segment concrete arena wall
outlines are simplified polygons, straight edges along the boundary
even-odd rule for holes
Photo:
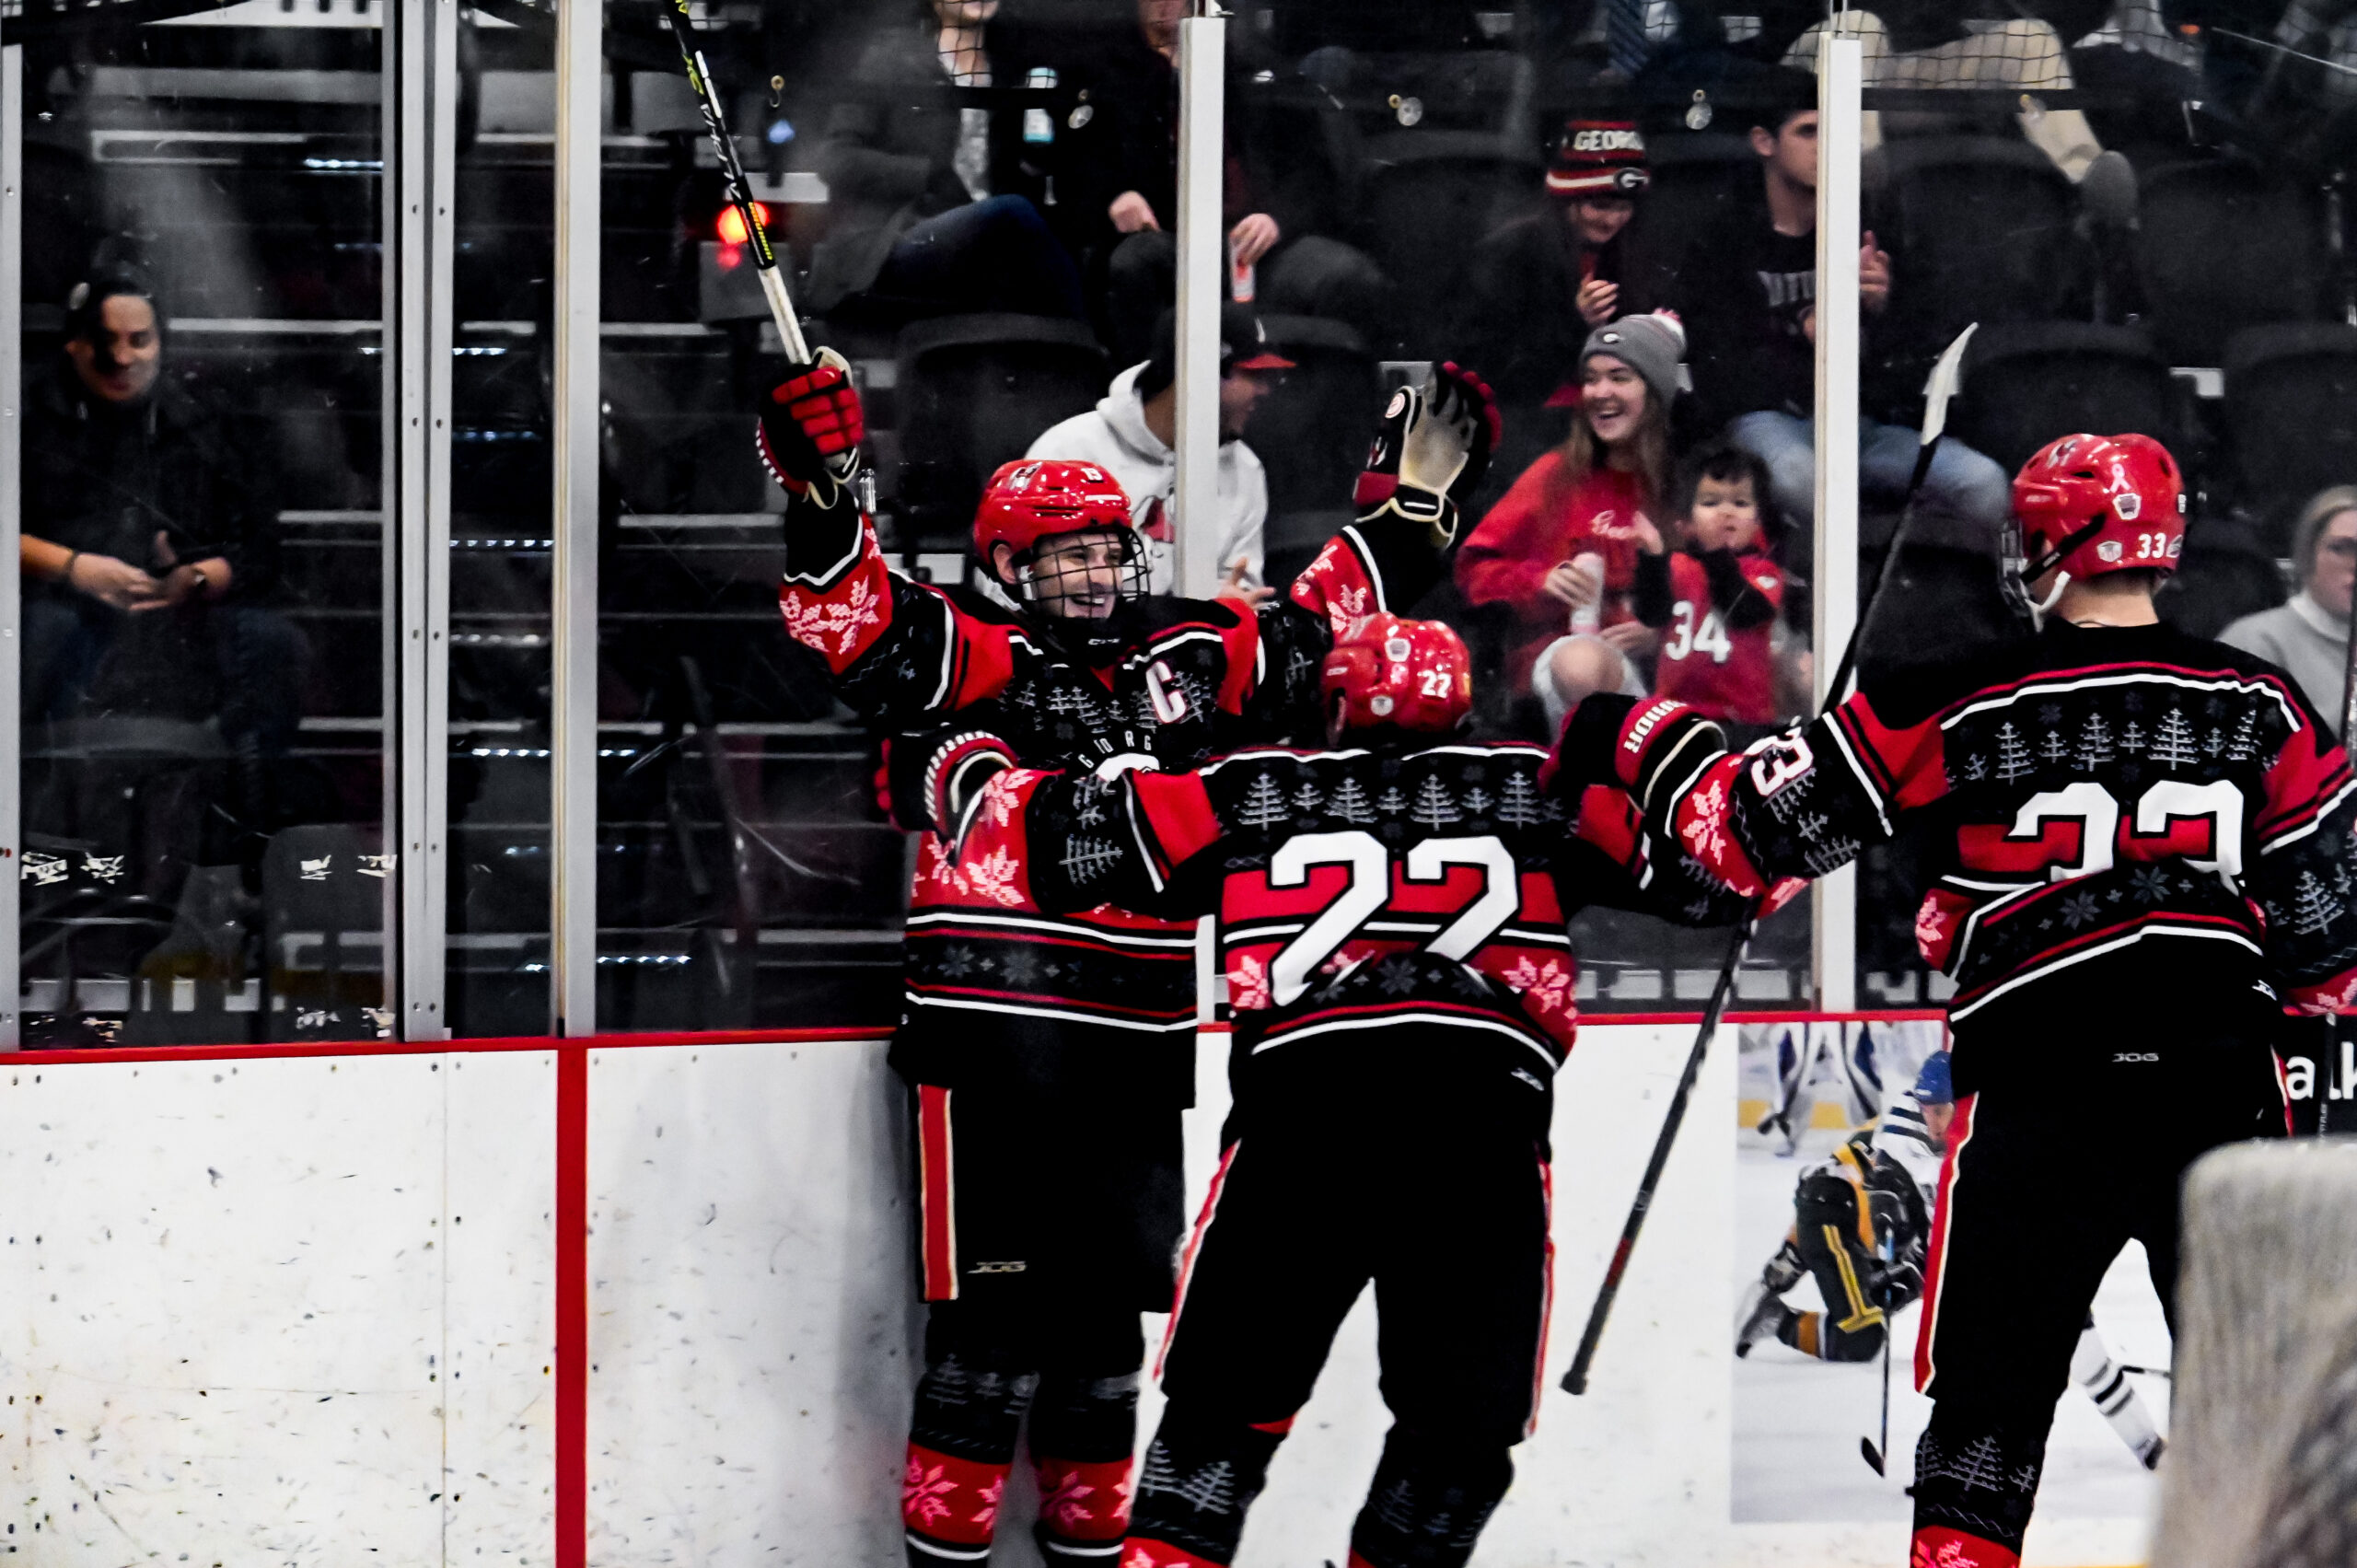
[[[911,1300],[903,1112],[877,1040],[543,1041],[365,1054],[21,1056],[0,1067],[0,1554],[42,1564],[326,1562],[579,1564],[896,1563],[899,1452],[921,1320]],[[1902,1527],[1728,1524],[1732,1183],[1733,1034],[1715,1048],[1584,1399],[1555,1391],[1682,1059],[1690,1024],[1591,1025],[1561,1079],[1556,1131],[1557,1301],[1542,1422],[1475,1562],[1489,1568],[1582,1564],[1887,1568],[1906,1559]],[[1362,1299],[1254,1514],[1239,1568],[1338,1560],[1387,1421],[1376,1395],[1371,1302]],[[2125,1563],[2143,1555],[2142,1521],[2064,1521],[2032,1534],[2033,1564]],[[1206,1036],[1188,1138],[1198,1190],[1225,1108],[1224,1036]],[[1026,1531],[1008,1530],[998,1561],[1036,1562]],[[586,1297],[586,1330],[563,1333],[560,1304]],[[565,1246],[558,1214],[583,1215],[586,1236]]]

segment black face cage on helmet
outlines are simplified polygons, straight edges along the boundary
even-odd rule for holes
[[[1118,525],[1101,525],[1043,537],[1029,552],[1015,559],[1020,575],[1016,592],[1027,607],[1042,611],[1051,600],[1061,606],[1088,592],[1093,574],[1088,565],[1073,563],[1067,552],[1076,544],[1085,546],[1101,538],[1120,551],[1114,572],[1115,607],[1143,598],[1149,591],[1151,563],[1147,540],[1132,528]],[[1070,616],[1060,608],[1055,613],[1061,618],[1086,620],[1086,616]]]

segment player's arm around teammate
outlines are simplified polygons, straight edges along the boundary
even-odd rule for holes
[[[1781,877],[1821,876],[1905,827],[1914,834],[1930,883],[1915,922],[1919,949],[1957,983],[1950,1007],[1957,1107],[1933,1221],[1915,1371],[1935,1411],[1917,1452],[1916,1560],[1970,1568],[2013,1568],[2031,1511],[2049,1424],[2097,1283],[2127,1239],[2142,1241],[2165,1309],[2174,1301],[2178,1181],[2189,1162],[2220,1143],[2284,1132],[2284,1098],[2270,1044],[2279,1005],[2345,1012],[2357,990],[2357,784],[2330,732],[2284,672],[2251,656],[2160,625],[2152,595],[2183,547],[2183,492],[2175,464],[2155,441],[2129,436],[2063,437],[2032,458],[2014,484],[2026,600],[2044,622],[2035,636],[1937,670],[1893,677],[1802,728],[1732,755],[1707,723],[1678,703],[1595,697],[1573,719],[1557,755],[1559,784],[1608,779],[1630,790],[1662,853],[1684,854],[1727,889],[1756,896]],[[2056,1203],[2048,1162],[2060,1145],[2098,1163],[2110,1178]],[[2025,1292],[2022,1260],[2038,1259],[2036,1284]],[[2089,1103],[2112,1109],[2101,1126],[2084,1116]]]

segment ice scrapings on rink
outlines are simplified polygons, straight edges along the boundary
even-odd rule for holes
[[[1732,1505],[1736,1523],[1908,1520],[1913,1449],[1932,1407],[1913,1388],[1910,1372],[1922,1308],[1915,1305],[1896,1317],[1893,1353],[1889,1474],[1879,1478],[1862,1461],[1858,1439],[1878,1433],[1880,1360],[1844,1365],[1816,1361],[1769,1339],[1734,1364]],[[2060,1400],[2038,1497],[2037,1520],[2149,1517],[2158,1502],[2154,1476],[2143,1469],[2075,1385]],[[1803,1168],[1828,1156],[1842,1134],[1822,1130],[1805,1134],[1795,1157],[1780,1157],[1767,1139],[1744,1127],[1736,1162],[1735,1289],[1752,1283],[1793,1222],[1793,1186]],[[2143,1366],[2168,1365],[2169,1337],[2140,1245],[2131,1242],[2108,1272],[2095,1304],[2096,1320],[2116,1361]],[[2168,1380],[2142,1375],[2133,1378],[2141,1397],[2165,1431]],[[1820,1307],[1814,1282],[1806,1279],[1786,1298],[1798,1308]]]

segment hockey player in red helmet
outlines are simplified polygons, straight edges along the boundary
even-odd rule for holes
[[[1004,597],[914,582],[891,571],[855,499],[865,420],[842,362],[828,351],[793,373],[762,407],[760,452],[788,494],[781,606],[790,633],[823,658],[841,700],[888,733],[890,807],[902,825],[922,832],[905,949],[906,1004],[890,1060],[914,1091],[921,1285],[930,1307],[901,1503],[909,1561],[928,1566],[987,1556],[1026,1409],[1042,1504],[1037,1536],[1049,1562],[1099,1564],[1117,1552],[1128,1515],[1142,1311],[1167,1307],[1182,1223],[1179,1110],[1191,1100],[1195,1031],[1194,923],[1111,908],[1039,909],[1003,860],[961,864],[936,832],[947,799],[1013,759],[1041,768],[1122,756],[1182,770],[1246,739],[1318,732],[1318,671],[1336,631],[1357,616],[1418,597],[1442,575],[1461,493],[1477,484],[1497,424],[1485,388],[1452,366],[1392,396],[1357,492],[1358,512],[1279,602],[1260,608],[1147,596],[1126,499],[1108,470],[1087,463],[1025,459],[993,474],[975,519],[975,554]]]
[[[1116,610],[1124,603],[1144,598],[1148,555],[1131,520],[1128,498],[1110,472],[1094,464],[1050,459],[1021,459],[1002,465],[987,482],[974,524],[974,557],[1013,600],[1050,618],[1081,624],[1065,628],[1085,638],[1111,638]]]
[[[1566,726],[1550,782],[1561,792],[1615,783],[1639,805],[1656,856],[1682,854],[1730,891],[1754,896],[1780,877],[1827,874],[1869,844],[1906,835],[1926,884],[1914,931],[1922,956],[1951,977],[1955,1113],[1929,1243],[1915,1376],[1934,1408],[1915,1458],[1913,1564],[2006,1568],[2017,1563],[2053,1417],[2096,1285],[2128,1238],[2142,1240],[2162,1303],[2174,1310],[2179,1179],[2189,1162],[2218,1144],[2285,1132],[2287,1112],[2270,1043],[2282,1007],[2345,1013],[2357,991],[2357,784],[2330,731],[2285,672],[2251,655],[2161,625],[2153,596],[2183,548],[2183,487],[2176,463],[2148,436],[2073,435],[2032,457],[2014,483],[2027,595],[2044,616],[2039,633],[1966,661],[1883,674],[1814,723],[1731,755],[1713,727],[1674,703],[1592,696]],[[2053,1151],[2063,1147],[2107,1177],[2055,1201]]]
[[[1328,749],[1237,750],[1195,772],[969,775],[961,865],[1001,866],[1047,911],[1114,903],[1185,917],[1218,913],[1222,966],[1236,1022],[1230,1059],[1234,1098],[1220,1164],[1191,1240],[1163,1359],[1167,1406],[1139,1480],[1124,1568],[1227,1565],[1272,1457],[1310,1391],[1341,1318],[1371,1279],[1381,1323],[1382,1392],[1397,1419],[1350,1542],[1350,1562],[1368,1568],[1457,1568],[1512,1479],[1511,1451],[1533,1422],[1549,1295],[1550,1078],[1575,1036],[1577,977],[1565,917],[1590,901],[1641,907],[1688,923],[1731,923],[1742,902],[1643,855],[1625,796],[1599,789],[1594,803],[1548,801],[1538,787],[1542,748],[1459,739],[1471,707],[1469,657],[1448,626],[1378,613],[1355,622],[1321,663]]]
[[[2013,482],[2013,505],[2021,545],[2016,572],[2039,615],[2052,609],[2073,581],[2085,585],[2099,577],[2125,572],[2174,572],[2183,549],[2187,502],[2177,464],[2157,440],[2137,434],[2100,436],[2081,434],[2061,437],[2033,455]],[[2148,587],[2142,579],[2121,579],[2112,592],[2123,592],[2130,582]]]

